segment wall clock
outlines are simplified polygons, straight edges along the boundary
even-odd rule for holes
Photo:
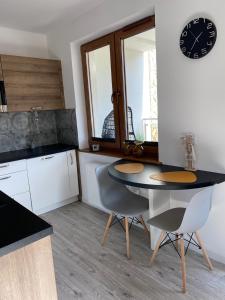
[[[209,53],[212,49],[216,41],[217,36],[217,32],[215,24],[211,20],[204,18],[196,18],[187,24],[183,30],[180,37],[180,47],[183,54],[187,57],[194,59],[198,59],[203,57]]]

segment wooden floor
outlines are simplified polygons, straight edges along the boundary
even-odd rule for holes
[[[106,300],[118,299],[153,300],[167,300],[188,299],[203,300],[207,299],[219,300],[225,299],[225,266],[214,262],[214,272],[209,272],[203,261],[202,257],[190,251],[187,257],[187,285],[188,291],[186,295],[181,294],[181,285],[179,259],[177,255],[170,245],[161,249],[155,263],[149,268],[149,256],[151,252],[148,246],[146,238],[142,229],[136,228],[131,228],[131,261],[126,258],[125,236],[120,226],[113,226],[110,233],[108,241],[103,249],[100,244],[105,224],[107,220],[107,215],[97,210],[79,202],[77,202],[43,215],[43,218],[52,224],[54,228],[53,243],[53,250],[57,284],[59,300],[67,300],[78,299],[93,300],[97,299]]]

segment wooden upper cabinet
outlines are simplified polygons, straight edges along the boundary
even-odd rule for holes
[[[42,110],[61,109],[65,108],[64,98],[62,77],[61,62],[57,60],[44,59],[24,57],[5,55],[1,55],[1,60],[2,70],[5,86],[6,94],[8,105],[8,111],[29,111],[33,108],[44,109]]]

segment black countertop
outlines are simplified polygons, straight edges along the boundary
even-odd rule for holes
[[[154,164],[144,163],[144,171],[140,173],[136,174],[125,174],[118,171],[114,168],[115,165],[123,163],[129,163],[134,161],[123,160],[119,160],[110,165],[108,169],[110,176],[117,181],[123,184],[136,187],[149,189],[166,190],[180,190],[200,188],[210,186],[224,182],[225,182],[225,174],[210,172],[209,171],[197,170],[195,173],[197,177],[197,181],[193,183],[172,183],[164,182],[156,180],[150,178],[151,175],[162,172],[179,171],[183,171],[183,168],[169,165],[159,164],[158,165]]]
[[[41,239],[53,233],[53,229],[51,225],[46,222],[27,209],[2,192],[0,190],[0,257],[25,246]]]
[[[79,148],[78,147],[74,145],[58,144],[53,144],[55,145],[50,145],[33,148],[13,151],[5,152],[0,153],[0,163],[5,163],[7,162],[19,160],[33,158],[41,156],[53,154],[71,150],[75,149]]]

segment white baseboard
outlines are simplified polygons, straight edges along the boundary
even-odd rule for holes
[[[43,214],[56,209],[61,207],[67,205],[76,201],[78,201],[78,196],[75,196],[73,197],[60,202],[54,204],[43,208],[39,210],[34,211],[35,214],[38,215]]]

